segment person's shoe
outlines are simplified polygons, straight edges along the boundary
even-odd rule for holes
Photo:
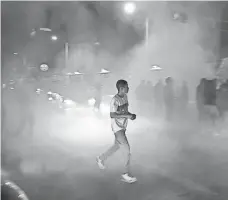
[[[130,176],[127,172],[126,174],[122,174],[121,178],[122,176],[122,179],[120,179],[124,182],[131,183],[133,183],[137,181],[136,177]]]
[[[99,156],[96,158],[96,161],[98,165],[98,167],[102,170],[104,170],[106,168],[103,161],[101,160]]]

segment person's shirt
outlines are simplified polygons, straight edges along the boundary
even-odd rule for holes
[[[112,99],[110,105],[110,112],[114,112],[118,114],[127,114],[128,112],[128,106],[129,106],[128,102],[128,98],[126,94],[122,97],[120,97],[117,93]],[[111,125],[113,132],[116,132],[121,130],[125,130],[127,128],[128,120],[127,118],[111,118]]]

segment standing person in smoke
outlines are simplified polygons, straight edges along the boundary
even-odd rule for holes
[[[130,158],[131,160],[130,148],[126,135],[126,130],[128,122],[128,119],[134,120],[136,119],[136,115],[129,112],[128,109],[129,104],[128,103],[128,99],[127,94],[129,90],[127,81],[123,80],[118,80],[116,84],[116,85],[118,92],[113,98],[111,101],[110,109],[110,113],[112,130],[114,133],[115,137],[115,141],[112,147],[106,151],[106,152],[101,155],[97,157],[97,163],[100,169],[105,169],[105,167],[104,162],[120,148],[123,152],[125,157],[125,169],[123,174],[122,175],[122,181],[130,183],[136,182],[138,180],[130,174]]]
[[[147,111],[149,111],[148,114],[150,115],[152,113],[153,101],[153,91],[154,93],[153,88],[154,90],[153,85],[151,81],[147,81],[146,88],[147,94],[146,92],[147,96]]]
[[[203,101],[204,103],[203,96],[203,83],[205,79],[203,79],[205,78],[201,79],[199,84],[196,89],[196,105],[198,113],[198,118],[201,123],[203,121],[205,117],[204,116],[204,109],[203,104],[204,106]]]
[[[169,78],[166,78],[165,83],[166,81],[166,85],[164,87],[164,102],[166,117],[167,121],[169,121],[173,119],[174,111],[174,105],[175,107],[174,103],[175,103],[174,101],[175,97],[174,95],[173,80],[171,77],[167,77]]]
[[[95,111],[99,111],[100,110],[100,106],[102,101],[102,87],[101,83],[97,83],[99,84],[96,84],[95,88],[96,88],[95,98],[95,102],[94,107]]]
[[[162,114],[163,110],[163,85],[161,80],[159,80],[154,87],[154,106],[156,115],[158,115]]]
[[[208,132],[209,131],[213,131],[213,129],[217,129],[217,122],[219,114],[217,109],[216,102],[216,90],[217,80],[214,78],[209,78],[205,79],[202,79],[201,91],[199,92],[202,92],[203,107],[204,119],[207,124],[206,123],[205,129],[206,130],[209,128]]]
[[[221,84],[217,91],[217,96],[216,103],[219,113],[220,118],[223,122],[225,120],[225,116],[227,112],[228,114],[228,79],[226,80],[222,83]]]
[[[186,81],[183,81],[180,92],[180,108],[181,114],[186,114],[187,108],[188,108],[189,98],[189,91],[188,86]]]

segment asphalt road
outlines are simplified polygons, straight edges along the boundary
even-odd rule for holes
[[[192,121],[180,121],[168,124],[161,120],[139,118],[133,123],[129,123],[129,131],[127,132],[132,152],[132,170],[134,174],[138,179],[138,183],[130,184],[124,183],[120,181],[120,175],[123,164],[120,151],[117,153],[106,163],[108,167],[105,171],[100,171],[97,166],[94,158],[101,153],[112,144],[113,138],[108,119],[102,119],[98,120],[93,116],[81,117],[79,121],[73,115],[63,116],[54,117],[48,120],[42,119],[43,127],[37,123],[36,133],[32,136],[25,134],[24,136],[14,137],[5,141],[2,153],[3,157],[2,166],[10,173],[10,179],[16,182],[27,194],[31,200],[39,200],[43,199],[50,200],[138,200],[228,200],[228,159],[227,155],[228,151],[228,137],[225,135],[216,136],[212,134],[200,134],[198,125]],[[44,123],[46,130],[44,132]]]

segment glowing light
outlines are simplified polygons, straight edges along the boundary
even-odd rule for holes
[[[135,3],[131,2],[126,3],[124,5],[124,9],[125,13],[130,15],[135,13],[136,9],[136,7]]]
[[[40,28],[41,31],[51,32],[52,30],[49,28]]]
[[[173,19],[176,20],[180,18],[180,14],[176,12],[176,13],[173,14]]]
[[[36,32],[34,29],[30,34],[30,36],[35,36]]]
[[[83,73],[81,73],[78,71],[74,72],[75,75],[83,75]]]
[[[40,66],[40,70],[43,71],[43,72],[48,71],[49,67],[47,64],[41,64]]]
[[[76,107],[76,102],[75,102],[72,100],[68,99],[64,99],[63,103],[66,104],[66,105],[72,107],[70,108],[75,107]],[[68,107],[67,109],[69,109]]]
[[[100,69],[102,70],[98,73],[103,74],[107,74],[111,72],[105,69]]]
[[[72,76],[74,74],[70,72],[67,73],[68,76]]]
[[[150,67],[152,68],[150,69],[151,71],[162,70],[162,68],[160,66],[154,65]]]
[[[37,94],[41,94],[41,90],[42,91],[39,87],[36,91]]]
[[[94,105],[96,101],[94,98],[88,100],[88,105],[90,106],[94,106]]]
[[[51,40],[55,41],[59,38],[55,35],[52,35],[51,38]]]

